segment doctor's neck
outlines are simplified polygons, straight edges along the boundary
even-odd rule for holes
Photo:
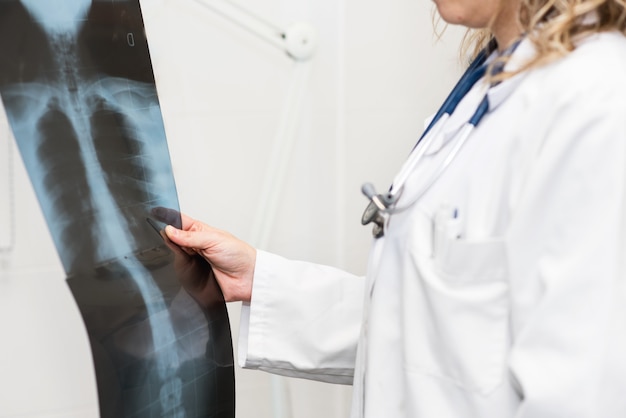
[[[498,14],[498,16],[494,19],[491,30],[497,42],[500,53],[506,49],[519,38],[523,31],[518,15],[519,11],[519,3],[515,1],[511,2],[504,2],[503,7]]]

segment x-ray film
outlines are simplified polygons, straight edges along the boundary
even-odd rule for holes
[[[13,193],[12,186],[12,148],[10,142],[1,138],[9,138],[9,129],[3,121],[0,121],[0,253],[11,249],[13,238],[13,230],[12,226],[13,218],[13,206],[12,197]],[[2,112],[2,106],[0,106],[0,112]]]
[[[161,230],[166,222],[180,227],[178,202],[140,7],[139,0],[0,0],[0,93],[14,136],[65,270],[68,283],[81,312],[89,335],[97,380],[100,411],[103,418],[149,418],[234,417],[234,377],[232,343],[226,307],[209,265],[202,258],[192,257],[165,239]]]

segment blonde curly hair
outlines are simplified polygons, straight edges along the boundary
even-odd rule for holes
[[[517,72],[522,71],[548,63],[565,55],[574,49],[578,40],[594,33],[616,30],[626,35],[626,0],[521,0],[518,17],[520,26],[527,37],[535,45],[537,55]],[[463,41],[462,55],[473,57],[493,39],[493,35],[489,29],[469,30]],[[512,0],[500,0],[504,2]]]

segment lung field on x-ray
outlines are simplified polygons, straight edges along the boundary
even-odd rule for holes
[[[47,108],[36,123],[36,130],[42,140],[36,147],[36,157],[45,173],[42,185],[50,196],[54,214],[60,213],[73,214],[74,219],[61,227],[59,231],[61,244],[67,254],[65,258],[68,271],[77,272],[79,262],[88,267],[95,265],[94,255],[96,251],[97,239],[92,230],[94,208],[92,203],[90,187],[87,178],[86,167],[76,162],[82,161],[78,138],[71,121],[62,110],[55,99],[49,99]],[[71,179],[71,187],[67,187],[67,179]]]
[[[0,0],[0,91],[11,126],[73,292],[89,333],[98,383],[101,416],[137,418],[230,417],[234,416],[234,382],[231,340],[227,314],[221,294],[206,264],[166,244],[146,221],[158,206],[178,210],[176,192],[138,0]],[[175,267],[183,259],[187,265],[182,275]],[[168,223],[181,222],[176,215]]]

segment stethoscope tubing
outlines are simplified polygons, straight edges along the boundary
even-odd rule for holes
[[[400,192],[411,173],[415,170],[416,166],[423,157],[430,149],[434,143],[434,139],[437,138],[441,131],[443,126],[449,118],[451,116],[446,113],[440,117],[439,123],[435,125],[427,137],[416,146],[409,156],[409,157],[394,180],[389,193],[393,196]]]
[[[425,195],[428,190],[432,187],[451,164],[476,127],[477,126],[468,122],[462,126],[460,131],[457,135],[458,139],[452,144],[452,148],[445,157],[444,161],[439,165],[437,169],[430,177],[427,183],[421,187],[419,191],[413,194],[410,200],[401,206],[390,206],[380,210],[388,215],[400,213],[410,208]],[[398,186],[396,190],[398,195],[402,193],[405,183],[408,178],[409,171],[406,178]],[[392,199],[397,195],[395,193],[390,192]],[[413,166],[416,166],[419,160],[413,162]],[[435,141],[433,139],[431,143]],[[431,144],[428,144],[429,148]]]

